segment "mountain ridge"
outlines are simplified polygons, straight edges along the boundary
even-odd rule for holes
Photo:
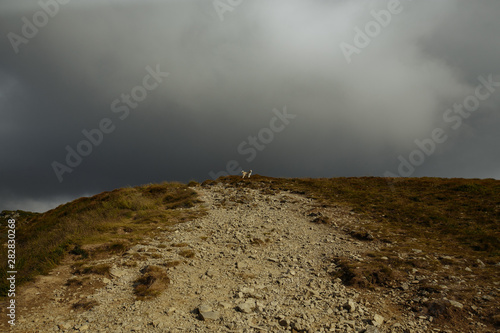
[[[206,224],[199,221],[216,212],[232,210],[233,206],[252,214],[254,202],[262,203],[262,209],[271,209],[285,212],[292,211],[299,212],[291,221],[302,221],[300,227],[296,227],[298,237],[302,228],[326,228],[325,235],[317,234],[314,238],[321,239],[332,233],[336,233],[330,244],[345,241],[346,246],[354,246],[359,243],[361,256],[352,258],[338,249],[321,258],[315,258],[312,262],[321,263],[314,269],[317,274],[324,274],[321,279],[324,288],[315,289],[320,296],[317,300],[330,318],[334,313],[337,317],[345,319],[345,325],[332,320],[328,323],[321,321],[323,330],[347,330],[353,320],[356,327],[360,329],[391,329],[397,331],[408,329],[418,330],[430,327],[438,327],[446,330],[444,322],[454,323],[466,331],[469,324],[464,321],[464,313],[474,313],[472,323],[484,326],[474,326],[474,330],[486,332],[497,324],[498,315],[495,311],[495,298],[498,288],[494,283],[494,272],[498,272],[495,242],[491,242],[490,248],[473,250],[479,253],[483,267],[469,257],[466,250],[450,255],[445,247],[438,253],[434,243],[424,244],[417,241],[410,244],[399,244],[401,236],[389,234],[394,230],[381,228],[385,214],[368,216],[373,212],[379,213],[377,206],[363,212],[361,208],[348,205],[345,199],[362,193],[386,195],[380,191],[382,184],[388,188],[387,179],[371,178],[331,179],[327,180],[301,179],[281,179],[258,176],[243,180],[239,177],[224,177],[214,181],[206,181],[201,185],[193,183],[189,186],[181,184],[151,184],[136,188],[120,189],[100,194],[91,198],[82,198],[49,212],[61,217],[79,214],[91,212],[89,216],[99,216],[112,224],[113,236],[109,238],[92,236],[99,245],[79,244],[77,239],[66,244],[62,256],[66,258],[71,257],[74,263],[66,263],[66,273],[70,274],[68,279],[75,279],[86,288],[91,288],[83,281],[90,276],[97,281],[95,287],[101,284],[104,289],[115,285],[116,276],[110,275],[113,269],[100,271],[92,268],[99,264],[82,264],[87,260],[102,261],[111,252],[113,256],[125,254],[140,243],[136,238],[137,234],[146,239],[159,230],[170,235],[190,224],[202,223],[204,232],[216,221]],[[245,292],[239,291],[240,285],[227,292],[232,295],[229,300],[219,300],[206,305],[213,310],[207,312],[219,312],[220,317],[210,324],[218,323],[217,329],[236,330],[254,326],[253,330],[257,331],[265,325],[268,329],[291,330],[299,331],[305,328],[313,332],[317,329],[301,317],[292,317],[286,313],[266,313],[267,304],[260,303],[263,311],[259,311],[258,298],[246,297]],[[494,194],[492,202],[498,202],[498,182],[486,180],[460,180],[418,179],[418,188],[427,187],[431,184],[434,192],[441,196],[446,192],[455,191],[461,195],[473,193],[466,199],[475,201],[478,196]],[[364,295],[380,293],[390,300],[395,299],[390,308],[398,309],[405,316],[399,317],[388,312],[376,313],[366,305],[365,295],[359,308],[366,312],[367,316],[358,319],[350,317],[349,306],[349,292]],[[201,262],[199,244],[195,246],[180,239],[170,242],[168,253],[185,247],[193,252],[194,259],[189,259],[189,250],[181,261],[165,268],[166,272],[173,284],[179,283],[171,276],[173,270],[179,270],[187,264],[189,268],[196,261]],[[452,285],[467,285],[472,281],[470,276],[460,276],[464,274],[473,275],[470,271],[491,277],[477,288],[483,292],[483,297],[492,294],[493,300],[479,298],[470,291],[461,290]],[[243,313],[234,299],[255,299],[255,304],[250,304],[251,316],[262,318],[263,322],[242,324],[236,319],[231,321],[238,313]],[[264,249],[280,242],[273,240],[267,241],[264,236],[238,240],[239,248]],[[331,307],[331,314],[325,306],[325,296],[321,294],[336,289],[341,290],[337,296],[339,303]],[[456,281],[447,281],[439,274],[433,277],[436,283],[432,279],[432,270],[449,270],[451,266],[452,273],[461,272]],[[274,264],[293,267],[279,273],[295,278],[288,270],[293,271],[295,262],[283,257],[276,262],[268,261]],[[139,230],[108,220],[112,214],[143,227],[135,227]],[[192,315],[187,322],[201,332],[207,323],[198,321],[197,315]],[[410,201],[417,202],[423,207],[426,203],[425,192],[419,196],[410,196]],[[75,325],[89,325],[70,322],[68,329],[53,324],[61,331],[75,331]],[[292,197],[301,204],[296,207],[286,202],[279,202],[284,197]],[[494,209],[488,211],[493,223],[498,222],[498,212]],[[275,277],[276,281],[261,280],[265,286],[279,284],[280,278]],[[408,180],[399,180],[393,183],[395,187],[408,186]],[[134,269],[137,276],[144,268],[139,259]],[[375,315],[383,317],[386,323],[375,326]],[[409,303],[409,295],[421,299],[414,305]],[[151,326],[148,321],[142,329],[158,328],[159,324]],[[83,304],[82,307],[99,308],[100,304]],[[442,281],[450,286],[446,292],[440,286]],[[315,300],[314,291],[304,291]],[[328,188],[328,197],[323,189],[318,189],[319,185]],[[259,228],[273,222],[261,221]],[[64,304],[67,308],[79,303],[75,299],[73,304]],[[222,192],[214,206],[217,191]],[[343,218],[349,219],[350,223],[339,223]],[[237,225],[245,232],[248,225]],[[227,310],[223,304],[232,301],[231,305]],[[237,262],[232,262],[233,268],[240,269]],[[397,196],[404,197],[406,192],[402,191]],[[435,228],[434,233],[439,236],[439,228]],[[330,195],[334,196],[336,200],[327,200]],[[217,235],[216,239],[223,239],[224,235]],[[162,328],[169,321],[164,318]],[[399,218],[404,222],[404,211]],[[232,221],[220,226],[221,230]],[[246,280],[259,279],[246,276]],[[166,316],[176,316],[175,311]],[[130,289],[133,280],[127,282]],[[158,246],[160,256],[163,248]],[[412,321],[416,326],[407,326]],[[300,270],[296,270],[296,276],[300,275]],[[304,257],[304,253],[298,252],[298,255]],[[86,253],[91,259],[84,259]],[[300,241],[295,247],[300,249]],[[243,297],[238,298],[239,293],[243,293]],[[180,260],[170,260],[166,262],[175,262]],[[135,299],[132,292],[130,300]],[[465,244],[472,248],[474,244]],[[312,238],[309,243],[315,243]],[[410,314],[414,317],[404,317]],[[307,298],[299,301],[306,302]],[[433,226],[421,226],[429,228]],[[202,276],[208,276],[203,272]]]

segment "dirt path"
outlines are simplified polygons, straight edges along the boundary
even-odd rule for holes
[[[317,205],[309,199],[285,192],[274,194],[263,194],[256,190],[217,185],[207,188],[196,188],[209,213],[203,218],[177,225],[174,232],[159,231],[156,237],[141,245],[136,245],[124,255],[106,259],[96,263],[107,263],[113,266],[110,279],[93,275],[89,284],[81,286],[64,286],[65,281],[71,277],[69,267],[62,266],[47,277],[52,283],[50,290],[36,292],[35,284],[26,288],[19,301],[30,299],[31,305],[21,310],[14,332],[278,332],[282,331],[315,332],[402,332],[411,327],[411,332],[426,332],[425,324],[398,323],[383,300],[376,301],[351,289],[345,288],[339,280],[333,281],[327,272],[336,268],[328,259],[339,254],[359,261],[358,253],[376,247],[376,243],[358,242],[343,232],[341,226],[355,221],[348,211],[340,209],[327,212],[338,228],[312,222],[311,210],[318,210]],[[171,281],[167,290],[153,300],[137,301],[133,293],[133,281],[141,275],[140,270],[149,265],[168,266],[167,273]],[[90,310],[70,308],[80,300],[84,304],[94,304]],[[189,257],[190,251],[194,252],[194,257]]]

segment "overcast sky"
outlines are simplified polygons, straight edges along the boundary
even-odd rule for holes
[[[500,178],[500,0],[385,1],[369,0],[234,0],[200,1],[149,0],[25,0],[0,2],[0,209],[44,211],[75,198],[130,185],[169,181],[204,181],[224,171],[235,174],[240,168],[273,177],[410,176]]]

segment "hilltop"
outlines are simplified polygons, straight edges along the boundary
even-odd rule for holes
[[[499,277],[500,269],[500,181],[426,178],[414,179],[356,178],[310,179],[286,179],[257,176],[248,179],[232,176],[197,184],[166,183],[119,189],[68,203],[46,213],[4,212],[4,216],[17,214],[18,269],[19,283],[17,332],[47,331],[64,332],[127,332],[131,331],[158,332],[258,332],[262,331],[415,332],[493,332],[500,327]],[[4,296],[7,289],[4,283],[1,290]]]

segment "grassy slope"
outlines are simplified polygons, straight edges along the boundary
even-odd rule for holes
[[[344,262],[339,258],[338,264],[345,268],[344,272],[353,283],[365,287],[394,287],[410,270],[417,268],[421,274],[443,273],[439,283],[453,285],[447,278],[454,275],[462,277],[465,266],[473,268],[474,272],[464,285],[475,285],[470,288],[460,286],[448,293],[454,298],[463,301],[474,298],[476,290],[494,290],[500,274],[500,267],[493,265],[500,262],[500,180],[418,178],[396,179],[373,178],[289,179],[255,176],[242,182],[241,177],[231,176],[203,183],[222,182],[232,186],[253,187],[269,193],[279,190],[289,190],[315,199],[327,206],[345,205],[373,222],[363,225],[378,239],[391,245],[377,253],[369,254],[363,264]],[[79,253],[80,247],[75,245],[101,244],[107,248],[129,246],[149,235],[158,227],[166,228],[170,225],[190,219],[203,213],[198,210],[178,210],[174,208],[191,207],[196,201],[196,194],[184,184],[161,184],[120,189],[100,194],[90,198],[81,198],[43,214],[27,214],[19,219],[17,234],[17,253],[18,284],[31,279],[38,274],[44,274],[56,265],[68,252]],[[482,303],[473,301],[482,309],[485,322],[496,322],[492,318],[499,315],[500,302]],[[401,260],[398,254],[411,252],[413,248],[423,249],[424,253]],[[7,288],[4,269],[0,273],[0,295],[5,295]],[[433,287],[425,283],[420,290],[432,294]],[[6,263],[6,251],[1,251],[0,262]],[[486,263],[486,268],[478,267],[477,258]],[[440,256],[452,256],[454,259],[436,259]],[[4,235],[6,230],[0,230],[0,234]]]
[[[476,329],[467,325],[473,320],[466,319],[473,313],[476,319],[493,329],[500,328],[500,301],[499,297],[500,273],[500,180],[420,178],[393,179],[368,177],[359,178],[307,179],[294,179],[272,178],[256,176],[249,180],[242,181],[241,177],[223,177],[217,180],[236,187],[247,186],[260,189],[265,192],[273,192],[277,190],[287,190],[314,198],[326,207],[344,205],[371,222],[362,225],[349,227],[352,235],[362,235],[368,232],[387,245],[375,253],[366,253],[362,263],[346,258],[333,257],[332,261],[340,268],[332,277],[340,277],[346,284],[361,288],[384,289],[390,293],[401,289],[402,283],[409,283],[416,275],[428,277],[401,293],[407,300],[403,307],[421,315],[437,318],[433,323],[447,329],[453,327],[459,331],[468,331]],[[443,301],[444,297],[461,302],[466,305],[463,310],[458,310]]]
[[[371,177],[355,178],[311,179],[288,179],[263,177],[257,176],[243,186],[276,190],[288,190],[304,194],[328,205],[347,204],[355,212],[363,215],[378,223],[371,227],[388,233],[386,237],[400,236],[401,241],[408,237],[420,236],[431,241],[433,237],[440,242],[448,241],[452,248],[459,244],[479,255],[500,260],[500,181],[495,180],[423,178],[388,179]],[[219,180],[237,186],[240,178],[224,177]]]
[[[197,202],[196,193],[185,185],[177,183],[166,183],[157,185],[148,185],[105,192],[89,198],[85,197],[60,206],[43,214],[24,214],[18,219],[16,233],[16,251],[17,287],[39,274],[44,274],[57,265],[68,252],[84,253],[79,246],[91,244],[99,244],[106,249],[120,248],[130,246],[153,233],[158,227],[163,228],[198,216],[202,212],[193,210],[180,210],[175,208],[191,208]],[[0,256],[2,267],[0,274],[0,297],[5,296],[8,289],[5,266],[7,262],[6,251],[1,251]],[[5,230],[1,230],[0,233],[5,234]],[[6,229],[4,222],[2,228]],[[5,243],[6,237],[1,242]]]

